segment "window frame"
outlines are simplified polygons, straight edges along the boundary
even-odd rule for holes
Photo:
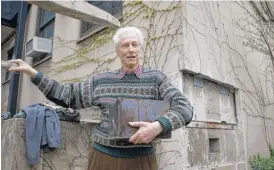
[[[106,28],[108,26],[102,26],[98,25],[98,26],[94,28],[90,28],[83,32],[83,29],[84,25],[88,25],[90,23],[83,21],[81,21],[80,28],[80,40],[78,41],[83,41],[81,40],[85,39],[90,36]],[[110,14],[112,15],[116,18],[121,21],[123,17],[123,1],[121,1],[122,5],[121,6],[121,12],[120,12],[116,14]],[[105,1],[96,1],[99,2],[107,2]],[[94,5],[89,3],[89,1],[88,1],[86,2],[90,4],[91,5]],[[116,1],[108,1],[111,2],[118,2]],[[106,12],[108,11],[103,10]]]
[[[39,37],[46,38],[53,38],[53,36],[51,37],[43,37],[42,35],[42,31],[49,25],[53,23],[54,24],[53,29],[53,34],[54,36],[54,31],[55,21],[56,13],[49,18],[43,23],[42,22],[43,12],[48,10],[42,9],[44,8],[39,8],[38,15],[36,23],[36,33],[35,35]],[[40,57],[37,59],[33,58],[32,62],[32,66],[35,67],[48,60],[51,58],[51,54],[45,54],[45,55]]]
[[[226,96],[232,96],[233,107],[232,109],[233,111],[231,115],[233,120],[231,122],[225,121],[221,119],[217,120],[203,119],[196,119],[194,114],[192,122],[200,123],[195,125],[196,126],[190,125],[190,127],[206,127],[211,124],[213,124],[217,126],[213,128],[224,128],[231,129],[236,128],[234,127],[238,125],[238,115],[239,111],[238,104],[239,106],[238,91],[239,89],[234,86],[234,85],[218,81],[217,79],[214,79],[204,74],[190,70],[186,69],[182,69],[180,70],[183,81],[183,90],[182,88],[183,93],[185,93],[184,89],[185,83],[185,76],[189,78],[189,84],[192,80],[192,88],[197,88],[202,90],[202,89],[206,88],[206,84],[212,83],[213,85],[218,87],[218,89],[214,92],[218,92],[219,96],[219,97]],[[200,79],[203,83],[198,82],[194,79]]]
[[[44,28],[53,23],[55,23],[55,12],[54,15],[50,17],[52,18],[47,19],[49,20],[41,24],[42,20],[42,13],[43,11],[47,11],[47,10],[40,8],[39,11],[39,24],[38,22],[39,28],[39,36],[42,37],[42,30],[46,29]],[[54,28],[53,30],[53,35],[54,33]],[[50,38],[52,38],[51,36]]]

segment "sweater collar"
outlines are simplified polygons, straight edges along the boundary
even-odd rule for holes
[[[135,74],[137,78],[140,78],[140,74],[142,73],[142,67],[139,63],[133,73]],[[120,78],[123,79],[126,74],[126,73],[123,69],[122,67],[120,70]]]

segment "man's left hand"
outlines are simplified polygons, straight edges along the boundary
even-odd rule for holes
[[[149,143],[158,135],[163,131],[163,128],[161,124],[157,121],[156,121],[152,123],[146,122],[142,122],[143,121],[139,122],[129,122],[129,124],[133,127],[139,127],[139,129],[134,135],[130,137],[129,142],[131,142],[135,144],[139,144],[143,143],[147,144]]]

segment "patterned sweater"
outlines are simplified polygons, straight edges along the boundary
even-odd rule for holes
[[[108,105],[113,103],[118,98],[135,98],[142,99],[163,100],[170,101],[170,108],[165,115],[157,119],[163,127],[163,134],[169,133],[174,130],[186,125],[191,122],[193,113],[193,108],[190,103],[182,93],[174,86],[169,82],[167,77],[162,72],[152,69],[146,69],[139,66],[134,73],[126,73],[121,69],[111,72],[107,72],[96,75],[83,82],[79,82],[68,84],[61,84],[54,80],[49,78],[40,72],[31,80],[44,94],[48,99],[57,104],[66,107],[77,109],[90,107],[93,105],[101,108],[102,120],[96,127],[93,133],[93,141],[98,144],[105,146],[119,148],[153,147],[153,144],[139,144],[135,145],[127,141],[108,137],[108,131],[109,123],[108,116],[109,114]]]

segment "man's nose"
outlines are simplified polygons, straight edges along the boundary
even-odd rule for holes
[[[133,49],[134,49],[132,45],[130,43],[129,47],[129,51],[133,51]]]

